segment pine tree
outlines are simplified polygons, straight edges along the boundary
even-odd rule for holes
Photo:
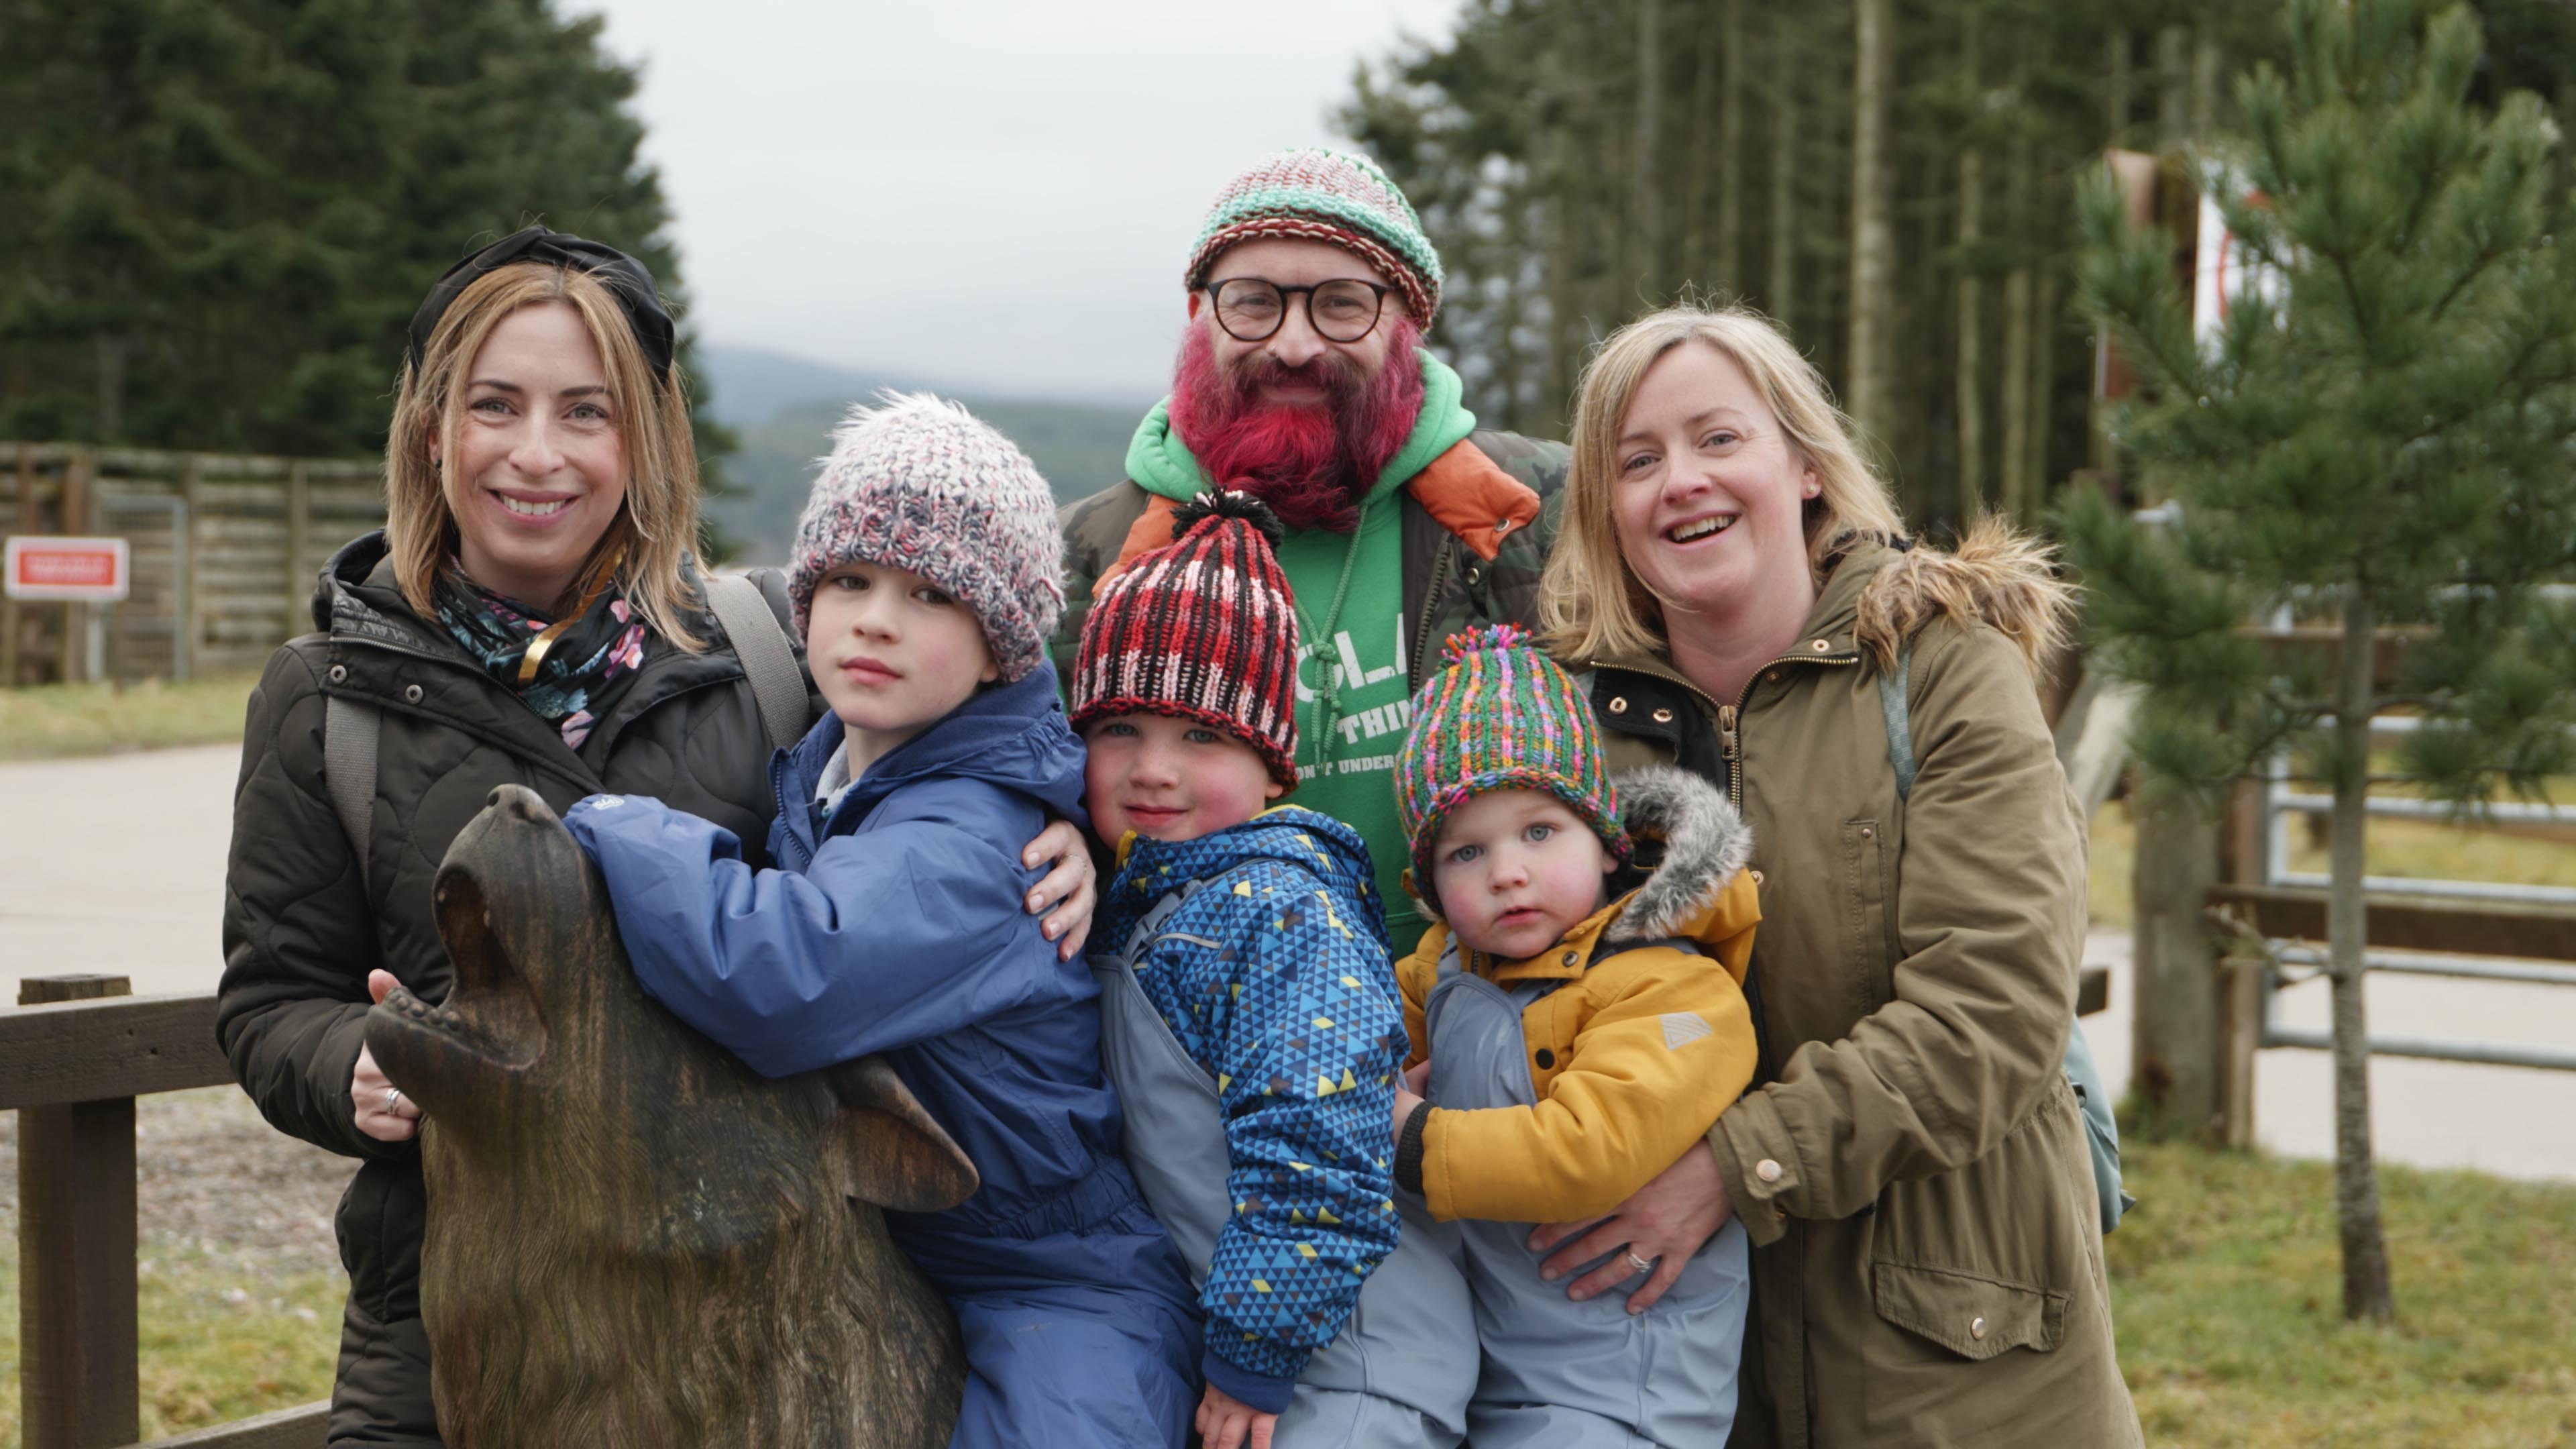
[[[2208,787],[2284,752],[2333,791],[2328,911],[2344,1314],[2383,1320],[2394,1312],[2371,1153],[2363,984],[2365,807],[2373,785],[2404,779],[2469,811],[2502,788],[2529,795],[2576,766],[2576,611],[2538,586],[2576,577],[2576,246],[2556,236],[2571,218],[2553,184],[2556,134],[2538,97],[2514,92],[2486,111],[2468,100],[2480,66],[2481,26],[2465,5],[2430,15],[2414,0],[2290,0],[2291,72],[2260,68],[2237,89],[2246,129],[2233,184],[2214,161],[2206,169],[2231,231],[2283,281],[2277,296],[2239,295],[2213,344],[2195,337],[2165,236],[2130,234],[2107,186],[2084,197],[2083,297],[2140,368],[2153,396],[2120,422],[2121,435],[2180,508],[2180,524],[2159,534],[2080,494],[2065,514],[2071,556],[2084,572],[2103,661],[2150,692],[2135,747],[2154,778]],[[2279,607],[2340,625],[2332,661],[2283,655],[2242,626]],[[2373,756],[2370,718],[2396,708],[2424,721],[2392,761]],[[2404,623],[2434,626],[2379,678],[2377,631]]]
[[[629,111],[636,76],[600,48],[600,19],[562,20],[544,0],[450,0],[396,8],[359,0],[0,0],[0,334],[0,436],[298,454],[364,454],[380,449],[407,322],[428,284],[470,245],[539,219],[637,253],[675,299],[685,297],[658,179],[639,154],[644,129]],[[699,450],[712,464],[732,439],[700,414]]]

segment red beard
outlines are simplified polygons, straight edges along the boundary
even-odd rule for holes
[[[1229,366],[1218,361],[1206,327],[1188,328],[1175,376],[1170,414],[1173,430],[1216,486],[1248,492],[1270,506],[1289,529],[1353,532],[1360,521],[1360,503],[1416,426],[1424,395],[1421,370],[1414,357],[1420,329],[1407,318],[1389,316],[1380,324],[1387,332],[1386,364],[1370,377],[1337,350],[1295,369],[1257,352]],[[1322,389],[1327,401],[1314,406],[1268,406],[1256,394],[1263,385]]]

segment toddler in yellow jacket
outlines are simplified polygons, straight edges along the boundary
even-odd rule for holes
[[[1451,638],[1444,670],[1420,691],[1395,777],[1412,856],[1408,884],[1439,921],[1397,971],[1410,1043],[1408,1090],[1397,1094],[1395,1180],[1424,1197],[1434,1218],[1459,1221],[1459,1251],[1473,1291],[1483,1365],[1468,1436],[1477,1446],[1722,1444],[1731,1425],[1749,1289],[1746,1237],[1732,1221],[1687,1261],[1669,1265],[1624,1248],[1626,1267],[1671,1283],[1654,1307],[1632,1317],[1620,1292],[1578,1302],[1541,1277],[1529,1225],[1603,1216],[1679,1159],[1751,1082],[1757,1055],[1752,1016],[1743,991],[1757,915],[1748,830],[1719,791],[1684,771],[1660,769],[1607,778],[1592,710],[1574,681],[1508,625]]]

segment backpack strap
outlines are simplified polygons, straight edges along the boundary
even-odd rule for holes
[[[761,720],[773,746],[790,750],[808,729],[809,693],[782,626],[756,583],[740,575],[703,575],[705,599],[724,630],[750,682]]]
[[[1878,684],[1886,730],[1889,758],[1895,773],[1899,802],[1907,801],[1919,770],[1910,735],[1909,691],[1912,641],[1909,637],[1900,647],[1893,668],[1879,671]]]
[[[2102,1232],[2110,1233],[2137,1199],[2123,1191],[2117,1125],[2106,1084],[2079,1021],[2072,1021],[2062,1069],[2079,1102],[2098,1199]],[[1878,681],[1889,751],[1901,804],[1907,800],[1919,769],[1911,738],[1909,692],[1912,640],[1901,646],[1893,668],[1880,673]]]
[[[362,885],[368,877],[370,823],[376,791],[381,714],[374,706],[340,695],[325,696],[324,751],[326,782],[335,812],[354,853]]]

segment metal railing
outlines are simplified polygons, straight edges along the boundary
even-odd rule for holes
[[[2509,1043],[2374,1032],[2369,1037],[2370,1055],[2390,1056],[2576,1072],[2576,1048],[2535,1043]],[[2259,1046],[2332,1051],[2332,1033],[2325,1028],[2290,1026],[2281,1020],[2280,992],[2312,981],[2326,979],[2324,953],[2308,947],[2273,945],[2266,977]],[[2535,964],[2465,957],[2443,958],[2431,953],[2368,952],[2364,959],[2365,969],[2539,984],[2576,985],[2576,967],[2551,968]],[[2281,968],[2294,963],[2312,967],[2295,975]]]
[[[2267,885],[2319,889],[2331,885],[2327,873],[2291,870],[2290,820],[2293,815],[2323,816],[2332,813],[2332,797],[2291,788],[2288,758],[2278,755],[2269,763],[2261,794],[2262,878]],[[2365,806],[2372,817],[2426,820],[2474,827],[2500,824],[2565,827],[2576,840],[2576,806],[2529,802],[2492,802],[2463,813],[2444,802],[2417,797],[2372,793]],[[2552,905],[2576,905],[2576,886],[2373,875],[2366,875],[2363,888],[2369,892]],[[2373,736],[2409,734],[2422,727],[2422,720],[2409,716],[2380,715],[2370,721]]]
[[[2544,948],[2546,957],[2485,955],[2385,945],[2374,921],[2372,946],[2364,952],[2364,970],[2524,985],[2576,986],[2576,930]],[[2292,788],[2286,756],[2271,760],[2257,795],[2258,880],[2273,890],[2323,891],[2332,885],[2328,873],[2290,869],[2292,816],[2331,814],[2332,797]],[[2332,1035],[2327,1029],[2289,1025],[2281,1019],[2280,991],[2328,976],[2328,955],[2318,944],[2266,931],[2264,935],[2260,1017],[2255,1046],[2331,1051]],[[2497,912],[2554,911],[2576,905],[2576,886],[2455,879],[2365,875],[2362,889],[2373,898],[2488,904]],[[2373,1033],[2368,1041],[2371,1054],[2576,1072],[2576,1047]],[[2373,818],[2428,820],[2475,828],[2502,825],[2556,832],[2563,827],[2576,842],[2576,805],[2503,801],[2462,813],[2446,803],[2417,797],[2373,794],[2365,806]],[[2373,737],[2397,736],[2422,727],[2420,719],[2381,715],[2370,722]]]

